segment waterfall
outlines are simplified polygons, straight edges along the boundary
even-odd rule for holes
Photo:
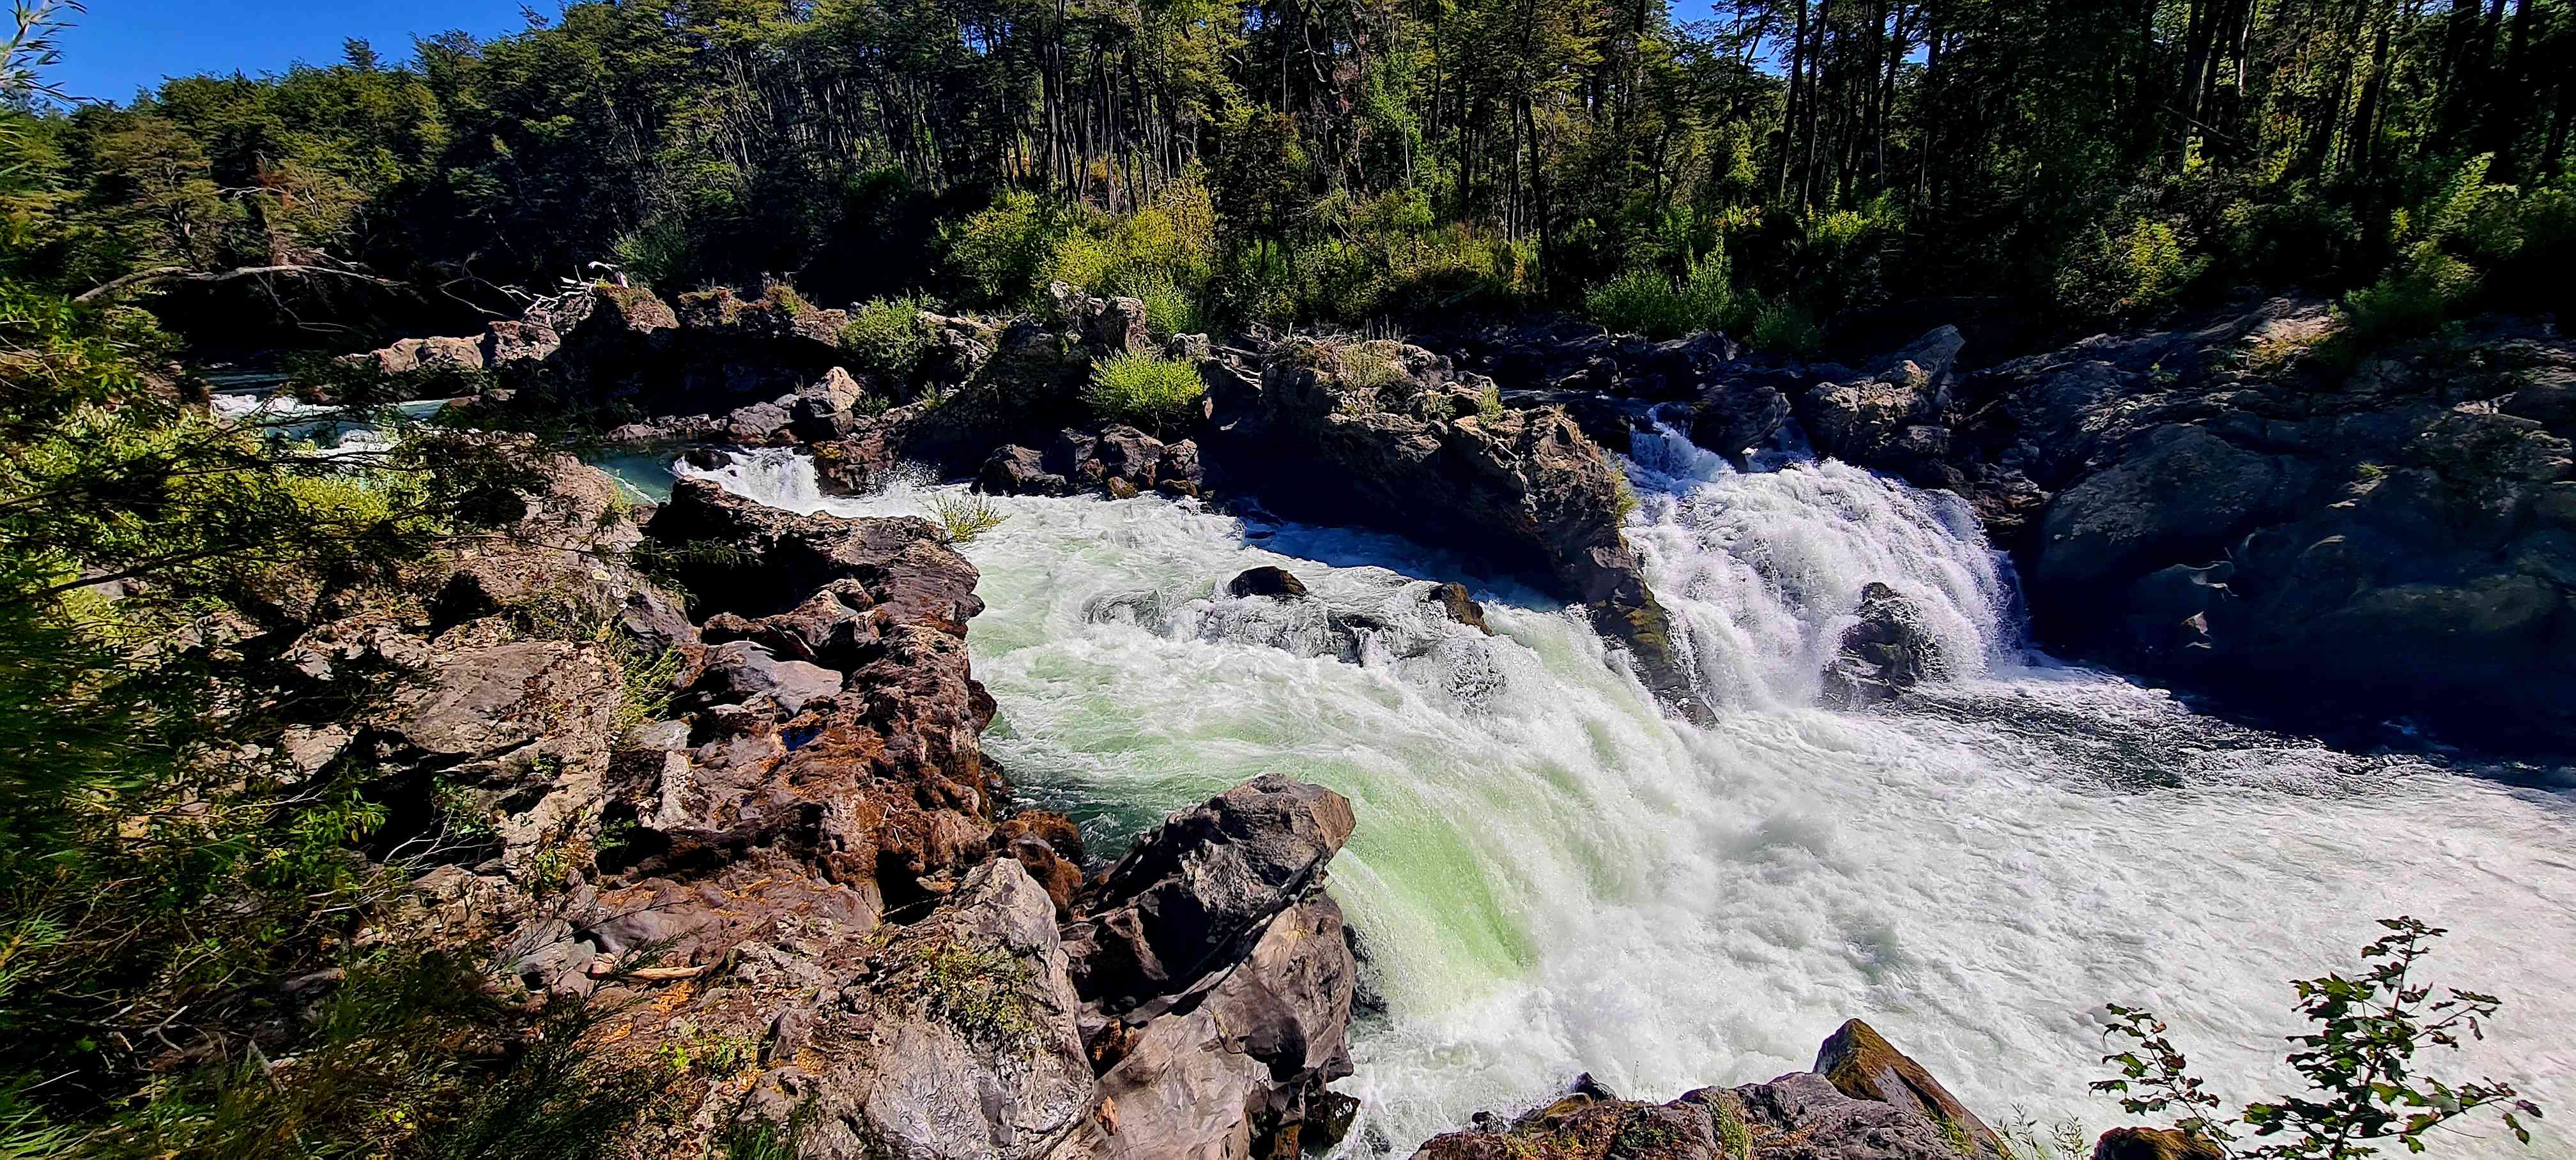
[[[1114,850],[1160,814],[1267,771],[1323,783],[1353,799],[1361,826],[1331,871],[1384,1004],[1353,1032],[1357,1074],[1338,1086],[1366,1100],[1348,1155],[1397,1154],[1481,1110],[1518,1111],[1587,1070],[1621,1094],[1658,1099],[1806,1068],[1818,1041],[1846,1016],[1865,1016],[1991,1118],[2079,1116],[2093,1131],[2133,1120],[2093,1093],[2104,1001],[2156,1007],[2214,1089],[2236,1102],[2289,1091],[2280,1037],[2294,1030],[2286,979],[2351,968],[2376,916],[2409,913],[2454,929],[2430,967],[2439,981],[2501,994],[2504,1016],[2441,1072],[2492,1075],[2546,1096],[2576,1091],[2576,997],[2561,977],[2576,948],[2576,821],[2566,796],[2395,757],[2358,755],[2205,718],[2157,691],[2024,652],[2009,572],[1956,501],[1828,462],[1738,474],[1668,432],[1639,438],[1632,475],[1642,502],[1628,529],[1720,713],[1708,730],[1669,719],[1574,612],[1393,536],[1299,525],[1256,529],[1189,500],[998,499],[1009,520],[964,548],[984,577],[968,647],[1001,712],[986,740],[1029,800],[1080,818],[1095,850]],[[1870,580],[1892,584],[1917,604],[1942,653],[1942,679],[1891,708],[1853,714],[1815,708],[1816,675]],[[796,454],[761,450],[699,475],[781,508],[918,515],[927,489],[912,481],[860,499],[821,497]],[[1290,569],[1317,598],[1303,607],[1226,595],[1231,576],[1265,563]],[[1425,581],[1453,579],[1475,588],[1495,636],[1445,622],[1420,602]],[[2454,1142],[2459,1156],[2520,1155],[2492,1140]]]

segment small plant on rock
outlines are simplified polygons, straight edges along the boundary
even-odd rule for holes
[[[958,492],[939,492],[931,495],[926,502],[929,518],[938,526],[940,542],[951,546],[964,545],[1006,521],[1008,517],[990,498],[978,494]]]

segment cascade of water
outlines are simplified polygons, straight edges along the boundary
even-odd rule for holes
[[[1939,651],[1937,672],[1952,680],[1972,679],[2019,654],[2019,642],[2005,616],[2014,595],[2008,567],[1986,543],[1965,503],[1946,493],[1924,492],[1837,462],[1794,462],[1768,472],[1740,473],[1665,423],[1635,437],[1631,474],[1642,502],[1627,534],[1644,558],[1648,581],[1685,633],[1688,661],[1713,704],[1756,708],[1812,705],[1818,694],[1819,674],[1835,651],[1866,583],[1884,582],[1908,598]]]
[[[1105,851],[1165,812],[1263,772],[1327,783],[1353,798],[1362,824],[1332,873],[1386,1007],[1355,1030],[1353,1092],[1367,1101],[1351,1154],[1395,1153],[1480,1111],[1526,1108],[1585,1070],[1624,1093],[1664,1100],[1699,1084],[1751,1082],[1808,1066],[1816,1043],[1846,1016],[1869,1017],[1970,1103],[2000,1118],[2082,1116],[2097,1130],[2124,1118],[2092,1093],[2103,1001],[2156,1006],[2212,1085],[2234,1100],[2286,1091],[2279,1036],[2294,1031],[2284,979],[2345,967],[2379,914],[2412,913],[2455,929],[2435,965],[2442,980],[2504,995],[2506,1015],[2456,1063],[2547,1095],[2576,1091],[2576,998],[2559,977],[2576,950],[2576,816],[2563,796],[2221,724],[2121,680],[2020,655],[2010,617],[2011,578],[1955,503],[1828,462],[1739,475],[1666,435],[1639,440],[1634,540],[1724,710],[1706,731],[1674,723],[1611,665],[1583,619],[1503,582],[1475,583],[1497,637],[1416,616],[1420,580],[1457,578],[1454,564],[1388,536],[1291,525],[1256,543],[1235,519],[1168,499],[999,499],[1009,520],[964,549],[983,572],[970,649],[1002,712],[986,741],[1034,803],[1071,812]],[[1947,680],[1890,712],[1840,713],[1813,708],[1814,675],[1868,580],[1893,584],[1920,605],[1946,660]],[[925,494],[916,482],[863,498],[821,498],[793,454],[757,451],[707,475],[764,503],[847,514],[918,514]],[[1225,596],[1230,576],[1267,563],[1305,580],[1321,610]],[[2458,1156],[2520,1154],[2472,1140]]]

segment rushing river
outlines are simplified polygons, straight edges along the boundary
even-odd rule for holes
[[[1809,1066],[1817,1043],[1846,1016],[1866,1017],[1989,1118],[2125,1122],[2086,1082],[2102,1077],[2098,1014],[2105,1000],[2153,1006],[2218,1093],[2235,1102],[2285,1091],[2292,977],[2352,968],[2377,916],[2406,913],[2449,927],[2430,974],[2506,1001],[2486,1040],[2424,1060],[2436,1074],[2512,1081],[2568,1121],[2576,1111],[2576,798],[2565,770],[2476,771],[2344,752],[2195,715],[2164,694],[2028,653],[2019,642],[2010,572],[1956,502],[1829,462],[1740,475],[1677,440],[1646,440],[1631,471],[1643,501],[1628,530],[1686,635],[1691,665],[1720,711],[1707,731],[1667,719],[1575,614],[1400,539],[1346,530],[1253,524],[1165,499],[998,499],[1009,520],[964,549],[984,575],[969,648],[1002,712],[986,741],[1028,798],[1081,819],[1096,850],[1112,851],[1163,813],[1267,771],[1327,784],[1353,799],[1361,826],[1332,872],[1385,1006],[1354,1031],[1357,1075],[1336,1086],[1366,1101],[1350,1154],[1396,1153],[1483,1110],[1518,1111],[1586,1071],[1622,1094],[1665,1100],[1697,1085],[1753,1082]],[[1946,678],[1893,711],[1842,713],[1815,708],[1817,674],[1870,580],[1912,596],[1940,641]],[[774,506],[854,514],[920,514],[928,493],[910,484],[855,501],[819,497],[808,462],[762,451],[707,476]],[[1225,597],[1227,579],[1260,563],[1288,567],[1328,606],[1374,618],[1354,647],[1309,607]],[[1441,620],[1420,596],[1429,579],[1465,579],[1487,606],[1492,638]],[[2437,1155],[2576,1155],[2563,1127],[2523,1154],[2483,1121]]]

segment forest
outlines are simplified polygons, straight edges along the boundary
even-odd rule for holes
[[[1146,299],[1164,330],[1587,311],[1617,328],[1668,334],[1721,325],[1771,347],[1806,348],[1868,309],[1922,297],[1995,296],[2060,328],[2099,327],[2256,285],[2341,295],[2364,328],[2414,333],[2498,303],[2545,314],[2576,222],[2565,162],[2576,99],[2576,8],[2550,0],[1724,0],[1709,12],[1586,0],[819,0],[638,0],[571,5],[505,38],[428,38],[402,66],[354,40],[342,61],[269,76],[179,77],[119,104],[22,83],[4,137],[8,276],[75,295],[160,294],[169,322],[237,345],[356,346],[383,333],[502,314],[606,263],[665,292],[776,279],[830,304],[915,294],[959,308],[1015,304],[1052,279]],[[266,267],[262,295],[193,296],[183,278]]]

